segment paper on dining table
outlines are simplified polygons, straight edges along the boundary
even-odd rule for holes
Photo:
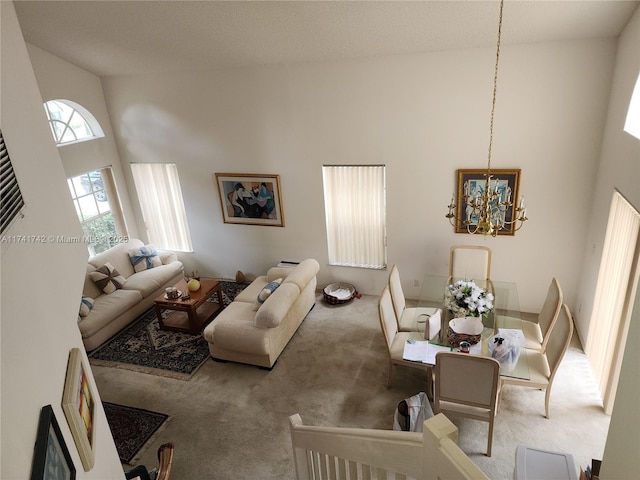
[[[440,351],[451,351],[452,347],[434,344],[427,341],[411,340],[405,342],[403,354],[403,360],[415,361],[433,365],[435,365],[435,356]]]

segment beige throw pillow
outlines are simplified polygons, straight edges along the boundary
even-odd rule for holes
[[[96,270],[89,273],[90,278],[92,279],[98,288],[106,294],[110,294],[123,287],[127,280],[108,262]]]

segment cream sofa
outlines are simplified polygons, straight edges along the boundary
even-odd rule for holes
[[[272,267],[266,275],[258,277],[244,290],[204,329],[204,336],[208,342],[210,353],[214,360],[228,360],[268,368],[272,368],[281,353],[315,303],[316,275],[319,270],[319,263],[313,259],[306,259],[293,268]],[[282,283],[256,311],[256,298],[265,286],[278,278],[283,278]]]
[[[89,259],[83,291],[83,295],[93,299],[93,306],[86,316],[78,316],[78,324],[86,351],[95,349],[126,326],[153,305],[154,299],[162,293],[167,286],[172,286],[183,278],[183,266],[174,252],[157,250],[162,265],[136,273],[130,259],[129,250],[145,246],[141,240],[131,239],[127,242],[119,244]],[[126,280],[122,288],[106,295],[99,289],[91,278],[89,274],[109,262]]]

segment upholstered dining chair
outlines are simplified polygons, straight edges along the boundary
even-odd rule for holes
[[[530,376],[530,380],[519,379],[505,376],[501,377],[501,385],[515,385],[545,390],[545,415],[547,419],[550,415],[550,395],[553,382],[558,368],[569,346],[573,332],[573,322],[571,314],[567,305],[563,303],[558,318],[552,327],[549,339],[544,353],[524,348],[519,355],[527,355]]]
[[[455,352],[440,352],[436,354],[435,375],[434,413],[452,414],[489,422],[486,456],[491,456],[493,431],[498,399],[500,392],[500,364],[494,358]]]
[[[459,279],[474,280],[480,286],[484,288],[490,288],[488,284],[491,278],[491,270],[492,252],[490,248],[485,246],[467,245],[455,245],[450,247],[449,273],[449,277]]]
[[[402,332],[421,331],[426,330],[425,338],[429,339],[433,337],[429,332],[433,333],[433,328],[428,320],[434,312],[434,308],[422,307],[407,307],[405,298],[402,287],[399,272],[396,264],[391,269],[388,280],[388,285],[391,296],[394,312],[398,327],[398,331]]]
[[[549,286],[545,300],[536,322],[527,321],[504,316],[496,316],[496,324],[498,328],[513,328],[522,329],[525,341],[524,348],[545,352],[552,330],[553,326],[557,320],[563,303],[563,292],[561,287],[557,278],[553,277]]]
[[[427,373],[427,392],[429,396],[432,391],[433,370],[431,365],[423,363],[405,360],[403,358],[404,348],[406,341],[416,336],[410,332],[399,332],[388,285],[386,285],[383,289],[379,298],[379,318],[389,355],[389,366],[387,382],[388,387],[391,383],[394,367],[398,365],[425,370]]]

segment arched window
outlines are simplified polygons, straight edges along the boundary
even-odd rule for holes
[[[77,103],[67,100],[58,99],[45,102],[44,107],[55,141],[58,146],[90,140],[105,136],[99,124],[93,115],[86,109]]]
[[[640,139],[640,75],[639,75],[632,95],[624,128],[625,131],[637,138]]]

